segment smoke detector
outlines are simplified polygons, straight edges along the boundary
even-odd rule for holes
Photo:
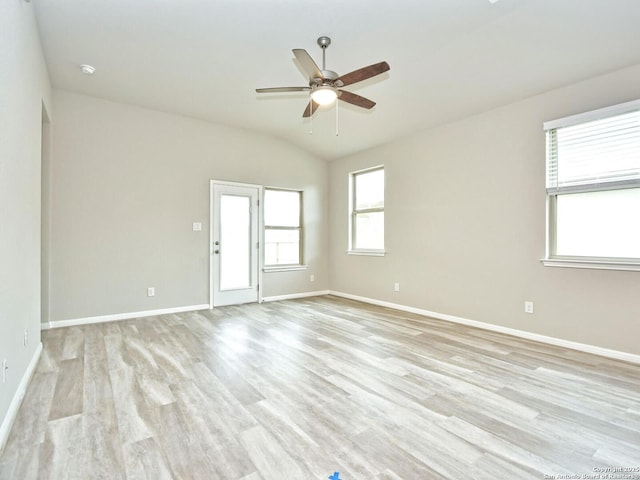
[[[79,66],[83,74],[88,75],[93,75],[95,71],[95,67],[92,66],[87,64],[83,64]]]

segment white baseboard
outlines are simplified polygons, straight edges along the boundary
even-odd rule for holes
[[[102,316],[98,316],[67,320],[53,321],[41,324],[41,330],[57,328],[107,322],[152,316],[193,311],[209,309],[209,304],[202,304],[200,305],[177,307],[163,309],[115,314]]]
[[[547,344],[598,355],[628,362],[636,364],[640,364],[640,355],[605,348],[571,341],[501,326],[450,315],[383,301],[335,291],[330,291],[329,293],[336,296],[416,314],[491,331],[502,333]]]
[[[264,302],[268,302],[284,300],[304,298],[307,297],[319,296],[331,294],[329,290],[322,290],[324,291],[307,292],[294,294],[290,294],[277,296],[263,297],[261,301]]]
[[[8,439],[10,432],[27,389],[36,367],[42,351],[43,345],[39,343],[23,376],[14,395],[7,412],[0,426],[0,451],[1,453]]]

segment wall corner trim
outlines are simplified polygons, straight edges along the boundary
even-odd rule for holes
[[[144,311],[133,312],[100,316],[89,317],[74,319],[55,321],[41,324],[41,329],[45,330],[57,328],[73,326],[124,320],[143,317],[185,312],[209,309],[209,304],[203,304],[199,305],[187,306]]]
[[[636,364],[640,364],[640,355],[571,341],[487,323],[446,314],[426,310],[369,298],[331,290],[328,294],[344,298],[416,314],[428,317],[469,326],[518,337],[529,340],[579,351]]]
[[[263,297],[261,301],[264,302],[270,302],[284,300],[296,299],[308,297],[319,296],[327,295],[331,293],[329,290],[322,290],[324,291],[319,291],[299,293],[293,294],[281,295],[277,296]]]
[[[28,386],[34,373],[43,348],[41,341],[37,347],[21,380],[11,402],[8,410],[0,426],[0,452],[2,452],[8,439],[12,427],[18,413],[19,408],[25,395]]]

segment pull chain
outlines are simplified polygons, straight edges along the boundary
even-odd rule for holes
[[[309,134],[312,135],[313,133],[313,101],[310,95],[310,101],[309,105],[310,113],[310,129]]]
[[[335,135],[338,136],[339,136],[339,106],[338,108],[339,102],[337,98],[336,98],[335,102],[336,118],[336,130]]]

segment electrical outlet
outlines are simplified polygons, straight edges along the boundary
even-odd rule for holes
[[[395,284],[394,282],[394,290],[395,292],[399,292],[400,290],[400,283],[396,282]]]
[[[24,331],[23,345],[26,347],[28,344],[28,331],[26,328]]]
[[[200,222],[193,222],[192,226],[192,230],[195,231],[202,231],[202,223]]]
[[[315,280],[315,275],[311,274],[310,277],[310,282],[314,282]]]
[[[531,301],[525,301],[524,309],[525,313],[532,314],[534,313],[534,303]]]
[[[155,288],[153,287],[149,287],[147,290],[147,295],[148,297],[152,297],[155,296]]]
[[[7,359],[4,359],[2,363],[2,383],[6,383],[8,370]]]

